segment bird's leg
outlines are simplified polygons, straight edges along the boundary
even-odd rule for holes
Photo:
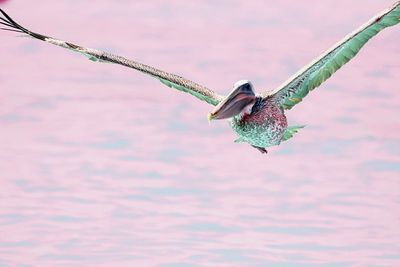
[[[267,154],[268,152],[265,148],[254,146],[253,145],[251,146],[255,148],[263,154]]]

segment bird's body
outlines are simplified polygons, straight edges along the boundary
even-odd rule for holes
[[[252,84],[246,80],[238,81],[229,95],[224,97],[203,86],[177,75],[160,70],[144,64],[105,52],[85,47],[33,32],[21,26],[8,16],[4,11],[0,9],[0,26],[7,27],[2,29],[22,33],[36,39],[80,53],[86,56],[91,60],[97,62],[105,62],[117,64],[134,69],[158,79],[164,84],[170,87],[189,94],[216,107],[209,115],[209,120],[231,118],[231,126],[238,136],[237,142],[246,142],[264,153],[266,152],[265,148],[276,145],[291,138],[302,126],[288,126],[284,111],[292,108],[301,101],[309,92],[318,87],[335,72],[357,55],[361,48],[374,36],[387,27],[394,26],[400,22],[400,1],[398,1],[389,8],[378,14],[365,24],[347,36],[299,71],[275,90],[262,92],[256,96]]]
[[[246,142],[255,147],[264,148],[281,144],[284,133],[288,126],[286,117],[282,108],[277,105],[272,97],[266,98],[257,97],[253,106],[252,106],[250,114],[246,114],[234,116],[231,121],[231,127],[236,132],[239,137],[236,141],[239,142]]]

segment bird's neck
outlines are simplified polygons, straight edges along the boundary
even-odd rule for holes
[[[249,116],[252,112],[253,108],[256,103],[256,101],[253,101],[253,102],[245,106],[242,110],[237,116],[239,119],[243,119],[244,117]]]

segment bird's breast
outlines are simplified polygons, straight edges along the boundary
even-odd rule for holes
[[[252,145],[260,147],[267,147],[277,145],[281,142],[284,132],[287,127],[287,121],[282,109],[273,102],[268,99],[259,99],[254,105],[251,113],[238,117],[234,117],[232,120],[231,125],[234,131],[240,136],[240,140],[247,142]]]

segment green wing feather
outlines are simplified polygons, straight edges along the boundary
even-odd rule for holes
[[[172,88],[191,94],[199,99],[215,106],[224,98],[213,91],[207,88],[194,82],[177,75],[163,71],[147,65],[116,55],[89,48],[84,47],[60,40],[33,32],[23,27],[14,21],[10,16],[0,9],[0,24],[0,29],[12,31],[26,34],[29,36],[42,41],[81,53],[93,61],[114,63],[128,67],[139,71],[154,77],[161,81],[164,84]],[[7,28],[1,28],[5,26]]]
[[[305,125],[302,125],[298,126],[288,126],[285,131],[282,138],[282,141],[286,141],[294,136],[294,134],[295,134],[301,129],[305,127]]]
[[[274,91],[264,93],[263,97],[274,97],[278,104],[285,109],[290,109],[299,102],[312,90],[320,85],[326,80],[335,72],[354,57],[369,39],[378,34],[383,29],[400,23],[400,0],[390,8],[376,16],[370,21],[335,45],[334,47],[327,51],[318,58],[305,67]]]
[[[206,102],[214,106],[217,106],[220,101],[222,101],[223,97],[218,95],[210,90],[211,89],[206,89],[209,91],[201,90],[193,90],[193,86],[191,89],[189,86],[184,86],[182,85],[160,77],[157,77],[161,82],[169,87],[176,89],[183,92],[188,93],[196,97],[201,100]]]

